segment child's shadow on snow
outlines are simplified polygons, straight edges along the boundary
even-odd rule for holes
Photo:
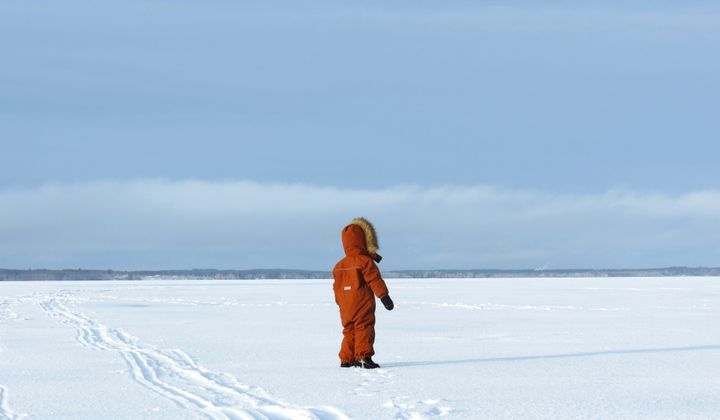
[[[510,362],[520,361],[543,360],[590,357],[613,355],[635,354],[642,353],[664,353],[720,350],[720,345],[705,345],[701,346],[695,346],[662,348],[628,349],[560,354],[521,356],[510,357],[488,358],[463,359],[459,360],[419,361],[388,363],[383,363],[382,366],[387,368],[440,365],[472,364],[477,363]]]

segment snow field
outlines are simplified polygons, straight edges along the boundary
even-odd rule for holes
[[[412,279],[387,281],[397,308],[389,313],[379,305],[375,359],[383,366],[378,370],[339,369],[337,353],[342,335],[329,281],[266,281],[0,282],[0,419],[36,418],[41,419],[88,418],[334,419],[521,418],[717,418],[720,411],[720,308],[720,278],[603,279]]]

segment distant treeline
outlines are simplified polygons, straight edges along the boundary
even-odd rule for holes
[[[183,270],[137,271],[69,269],[59,270],[37,269],[20,270],[0,269],[0,281],[61,280],[127,280],[172,279],[227,280],[238,279],[332,279],[331,271],[318,271],[283,269],[229,270],[203,269]],[[677,276],[720,276],[720,267],[670,267],[650,269],[560,269],[548,270],[526,269],[514,270],[492,269],[457,270],[415,270],[383,271],[384,278],[529,278],[578,277],[654,277]]]

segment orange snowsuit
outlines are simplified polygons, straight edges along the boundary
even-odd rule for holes
[[[359,219],[367,224],[355,224],[356,220],[342,230],[342,241],[346,257],[340,260],[333,269],[334,282],[333,287],[336,302],[339,306],[341,321],[343,328],[343,338],[339,357],[342,362],[350,362],[374,355],[375,323],[375,310],[376,306],[375,297],[382,298],[389,293],[386,285],[377,266],[371,257],[377,249],[377,243],[374,230],[367,220]],[[366,242],[370,243],[369,248]]]

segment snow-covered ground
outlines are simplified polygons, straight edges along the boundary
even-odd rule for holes
[[[0,282],[0,419],[32,418],[45,419],[319,418],[323,419],[451,418],[485,419],[550,418],[720,418],[720,278],[605,278],[601,279],[437,279],[387,280],[397,308],[390,313],[379,307],[375,358],[383,367],[377,370],[339,369],[337,355],[341,335],[338,315],[329,281],[293,281]]]

